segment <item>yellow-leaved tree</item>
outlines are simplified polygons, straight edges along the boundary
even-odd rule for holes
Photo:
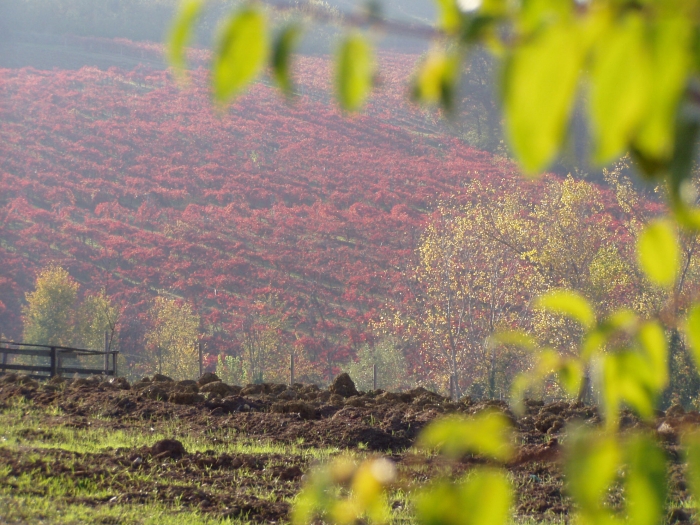
[[[423,380],[447,392],[452,376],[454,393],[458,397],[468,388],[478,387],[483,394],[494,396],[498,386],[503,393],[509,380],[502,375],[512,375],[523,366],[522,352],[495,354],[488,338],[499,328],[513,328],[523,316],[531,291],[525,284],[528,274],[525,262],[512,255],[506,245],[492,242],[486,237],[481,206],[475,201],[460,207],[440,205],[419,243],[416,265],[411,269],[412,278],[409,282],[410,296],[400,304],[389,306],[394,312],[385,314],[379,324],[381,329],[404,339],[406,345],[419,348]]]
[[[196,379],[199,372],[198,350],[197,345],[200,334],[200,319],[190,304],[161,296],[156,298],[150,312],[151,328],[146,334],[146,340],[153,354],[153,364],[156,371],[177,380]]]
[[[620,233],[620,226],[611,212],[603,203],[603,196],[599,188],[590,182],[577,180],[570,176],[563,180],[553,178],[546,181],[541,195],[528,201],[511,195],[503,197],[506,202],[518,202],[504,207],[490,205],[484,200],[483,211],[490,219],[484,222],[493,240],[504,244],[510,248],[512,255],[525,261],[529,268],[528,286],[535,292],[533,297],[551,290],[564,289],[576,291],[593,304],[598,312],[604,315],[622,306],[633,307],[639,294],[638,281],[635,277],[633,239]],[[541,308],[529,308],[527,313],[531,330],[540,344],[556,349],[563,356],[577,355],[582,329],[578,324],[562,316],[556,316]],[[589,394],[590,380],[587,372],[580,396]],[[508,209],[508,214],[495,217],[493,210]]]
[[[113,304],[103,288],[98,293],[87,295],[84,299],[78,310],[76,326],[76,344],[82,348],[95,349],[103,349],[106,341],[108,351],[118,348],[117,328],[120,311]],[[105,342],[105,332],[108,336]]]
[[[119,309],[113,304],[104,289],[95,294],[88,294],[80,301],[78,295],[80,286],[66,270],[56,265],[50,265],[38,274],[34,291],[26,294],[27,305],[23,308],[24,318],[24,329],[23,340],[28,343],[100,350],[104,348],[104,337],[106,331],[109,350],[117,349],[117,332],[119,317]]]
[[[669,341],[669,384],[663,396],[663,403],[667,405],[677,401],[687,408],[700,405],[700,378],[685,337],[675,320],[687,315],[688,309],[700,291],[700,236],[696,230],[675,227],[679,248],[678,272],[674,285],[670,289],[654,283],[632,265],[626,272],[626,278],[635,280],[638,291],[631,306],[637,312],[649,317],[660,317],[665,320],[667,336]],[[658,184],[645,186],[634,183],[630,175],[631,158],[625,156],[604,172],[605,180],[614,189],[620,212],[621,223],[630,237],[636,239],[644,230],[645,225],[652,221],[660,209],[667,208],[660,197],[664,195],[664,187]],[[684,190],[695,206],[700,205],[700,172],[696,167],[691,178],[685,183]]]
[[[69,346],[73,345],[77,310],[77,301],[79,285],[75,280],[71,278],[67,271],[59,266],[51,265],[40,272],[37,278],[34,291],[26,294],[27,305],[23,308],[24,320],[24,327],[23,340],[27,343],[46,345]]]
[[[283,306],[274,295],[267,295],[259,299],[251,306],[242,320],[239,328],[238,339],[240,345],[242,362],[245,369],[247,380],[252,383],[273,382],[285,383],[288,379],[289,371],[289,350],[281,335],[284,324],[284,318],[278,313],[283,310]]]

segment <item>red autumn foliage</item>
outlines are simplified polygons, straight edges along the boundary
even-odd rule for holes
[[[21,337],[20,311],[24,293],[33,287],[32,273],[52,261],[62,264],[88,289],[105,289],[123,308],[121,342],[132,353],[141,347],[148,302],[160,292],[191,300],[210,328],[207,343],[209,353],[232,352],[231,335],[258,297],[272,293],[284,304],[289,341],[302,346],[327,367],[347,358],[369,337],[367,322],[402,283],[401,268],[414,251],[423,224],[436,200],[455,196],[472,176],[509,192],[522,183],[512,166],[442,133],[415,133],[414,129],[435,132],[440,126],[430,114],[409,109],[402,87],[416,57],[385,55],[383,91],[361,116],[347,117],[325,101],[330,68],[323,58],[299,58],[298,79],[306,92],[289,106],[274,89],[257,83],[226,112],[212,107],[202,70],[194,73],[190,88],[179,90],[167,72],[141,68],[133,71],[85,69],[75,71],[0,70],[0,329],[9,337]]]

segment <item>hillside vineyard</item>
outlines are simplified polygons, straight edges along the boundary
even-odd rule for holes
[[[349,359],[358,345],[369,337],[367,322],[387,298],[398,291],[405,262],[412,255],[431,207],[442,198],[458,195],[471,178],[511,190],[520,181],[510,165],[437,131],[433,116],[410,109],[404,99],[405,83],[415,56],[382,56],[388,67],[383,90],[363,116],[346,117],[323,99],[330,74],[325,59],[301,58],[298,74],[300,96],[288,105],[273,88],[259,83],[227,111],[212,107],[204,71],[195,72],[189,87],[180,90],[167,72],[141,68],[131,71],[84,68],[76,71],[0,70],[0,170],[2,215],[0,219],[0,330],[8,337],[21,338],[21,306],[24,293],[31,289],[34,271],[53,261],[63,265],[88,289],[103,287],[123,309],[120,340],[132,353],[142,347],[146,310],[158,293],[190,300],[201,314],[207,331],[205,342],[209,354],[232,352],[231,335],[258,297],[274,294],[287,323],[288,338],[324,365],[330,377],[334,363]]]

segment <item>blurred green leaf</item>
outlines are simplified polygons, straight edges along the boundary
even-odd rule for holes
[[[627,308],[622,308],[611,313],[605,321],[605,326],[614,330],[622,330],[627,332],[631,332],[635,328],[638,321],[638,316],[634,311]]]
[[[441,453],[453,457],[459,457],[469,453],[477,454],[504,461],[509,459],[512,453],[512,429],[510,421],[501,412],[485,411],[470,418],[466,418],[459,416],[450,416],[434,422],[424,429],[418,439],[418,445],[425,448],[438,449]]]
[[[391,511],[385,493],[386,487],[395,480],[396,472],[393,462],[385,458],[378,458],[364,461],[357,470],[352,483],[352,497],[361,513],[367,515],[373,523],[388,523],[391,518]],[[356,523],[355,519],[351,523]]]
[[[570,360],[563,361],[559,368],[558,375],[559,382],[569,395],[576,395],[580,390],[583,377],[583,369],[579,361],[570,359]]]
[[[250,6],[242,9],[230,17],[224,25],[220,35],[213,67],[213,86],[216,99],[223,102],[239,94],[261,71],[267,59],[268,53],[268,44],[266,30],[266,20],[264,14],[257,8]]]
[[[652,70],[651,58],[646,44],[644,20],[641,15],[630,11],[620,23],[612,25],[599,41],[594,57],[591,74],[591,92],[590,103],[591,119],[596,147],[595,157],[598,163],[605,163],[619,154],[630,142],[649,105]]]
[[[301,27],[297,24],[289,24],[279,32],[273,46],[272,59],[272,70],[277,84],[287,97],[291,96],[293,92],[293,87],[290,75],[290,58],[301,36]]]
[[[698,217],[698,210],[693,210],[694,200],[692,193],[686,196],[685,191],[692,175],[693,166],[695,159],[697,139],[700,133],[700,122],[686,115],[681,111],[678,117],[676,125],[675,144],[674,154],[670,167],[669,199],[676,219],[681,225],[693,229],[700,229],[700,217]]]
[[[570,437],[566,446],[564,469],[566,477],[568,490],[580,511],[587,520],[604,522],[606,517],[610,517],[610,513],[604,506],[604,502],[608,489],[616,478],[621,459],[621,454],[618,444],[613,435],[598,433],[581,427],[570,431]]]
[[[597,328],[588,332],[583,339],[581,349],[581,357],[584,361],[588,361],[604,348],[611,336],[617,332],[622,332],[628,334],[632,334],[636,329],[638,321],[637,315],[631,310],[625,308],[621,308],[613,312],[599,324]]]
[[[700,368],[700,303],[695,303],[690,309],[685,324],[685,333],[689,342],[689,346],[695,361],[696,367]]]
[[[291,520],[294,525],[306,525],[314,519],[318,513],[321,513],[330,506],[331,500],[329,488],[333,486],[334,482],[332,475],[332,465],[325,465],[311,470],[308,475],[308,479],[302,488],[295,501],[291,514]]]
[[[506,0],[482,0],[478,10],[479,13],[488,16],[496,17],[500,17],[505,16],[512,7],[513,7],[513,3]]]
[[[338,98],[341,105],[345,110],[352,111],[360,109],[366,101],[373,86],[375,71],[375,61],[371,46],[361,34],[355,33],[346,38],[339,49],[336,66],[336,86]]]
[[[652,362],[645,356],[638,352],[626,349],[613,354],[606,355],[603,360],[603,379],[602,390],[607,427],[612,429],[617,427],[620,404],[625,403],[633,409],[642,417],[648,419],[654,416],[654,406],[657,396],[660,391],[657,370],[652,369]]]
[[[602,407],[606,422],[607,428],[612,429],[617,428],[619,410],[619,406],[621,395],[619,390],[621,381],[620,377],[621,373],[619,369],[619,360],[617,355],[605,355],[602,360],[603,379],[601,387],[602,401]]]
[[[339,456],[330,463],[313,468],[308,475],[308,479],[296,499],[291,515],[294,525],[308,524],[322,518],[325,522],[348,525],[366,517],[370,523],[387,523],[391,517],[391,510],[386,499],[386,490],[395,481],[396,471],[394,463],[386,458],[370,458],[358,464],[349,456]]]
[[[517,21],[521,34],[528,35],[541,29],[546,25],[560,23],[571,19],[573,12],[573,5],[569,2],[563,2],[559,0],[531,0],[521,3],[521,8],[518,13]],[[508,4],[508,1],[500,3]]]
[[[586,299],[580,293],[570,290],[554,290],[538,298],[536,304],[537,307],[545,310],[550,313],[563,315],[576,321],[585,328],[591,328],[595,323],[595,315],[592,308]]]
[[[647,30],[647,39],[651,44],[651,55],[653,62],[653,75],[650,80],[650,103],[635,141],[636,147],[646,155],[661,161],[669,161],[674,154],[675,128],[678,107],[687,83],[691,61],[690,47],[692,39],[693,21],[680,11],[672,16],[660,16],[651,23],[651,31]]]
[[[417,493],[414,504],[418,523],[429,525],[463,525],[465,522],[460,490],[458,484],[451,481],[442,481],[433,483],[421,491]]]
[[[667,481],[666,476],[667,468],[665,455],[658,445],[649,436],[637,435],[630,438],[625,445],[625,449],[629,468],[627,476],[625,490],[627,502],[627,513],[629,522],[638,525],[655,525],[664,523],[667,492]]]
[[[440,105],[448,112],[453,111],[455,94],[459,77],[460,57],[458,53],[449,53],[441,49],[436,48],[429,52],[420,65],[414,79],[413,92],[413,98],[421,103],[429,105]]]
[[[550,348],[546,348],[539,351],[535,357],[534,366],[527,372],[519,374],[511,384],[511,400],[513,409],[517,414],[522,414],[524,409],[523,400],[530,390],[541,383],[543,379],[559,371],[560,367],[561,359],[557,351]]]
[[[644,350],[649,360],[649,368],[652,375],[650,379],[653,387],[660,391],[665,388],[668,382],[668,351],[666,337],[663,329],[657,321],[650,321],[641,326],[638,333],[638,339],[641,346]]]
[[[464,17],[460,35],[460,41],[465,44],[474,44],[483,39],[487,39],[492,32],[498,20],[496,17],[490,15],[479,14],[465,17]]]
[[[515,47],[507,61],[503,80],[504,108],[508,135],[513,148],[524,169],[530,173],[540,172],[552,161],[560,147],[573,104],[584,56],[583,44],[575,24],[556,23],[540,31],[530,39]]]
[[[175,70],[176,74],[182,76],[186,67],[186,47],[190,41],[194,25],[202,10],[203,4],[203,0],[183,0],[180,4],[176,15],[171,27],[168,42],[168,61]]]
[[[608,341],[610,331],[602,329],[593,330],[585,334],[581,344],[580,355],[584,361],[588,361],[604,348]]]
[[[504,471],[486,468],[477,468],[457,483],[445,481],[435,483],[418,493],[415,504],[418,523],[428,525],[504,525],[510,522],[512,498],[512,488]]]
[[[696,430],[695,431],[685,434],[682,442],[684,450],[684,454],[686,462],[685,475],[690,491],[695,501],[700,501],[700,431]]]
[[[438,27],[449,34],[455,33],[460,28],[462,19],[461,13],[455,0],[435,0],[436,7],[438,8]]]
[[[510,522],[510,509],[512,502],[512,489],[505,472],[493,469],[478,469],[470,475],[462,487],[462,508],[468,519],[467,523],[475,525],[504,525]]]
[[[674,226],[665,220],[657,220],[647,225],[640,235],[637,245],[637,252],[639,265],[649,279],[656,284],[669,287],[674,284],[679,262],[679,248]]]
[[[491,336],[491,340],[493,343],[507,345],[516,345],[529,350],[537,350],[537,344],[533,337],[522,331],[514,330],[505,330],[497,332]]]

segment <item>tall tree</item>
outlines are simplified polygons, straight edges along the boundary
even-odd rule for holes
[[[27,305],[23,308],[24,320],[24,341],[28,343],[47,345],[71,346],[74,341],[77,299],[79,284],[73,280],[67,271],[59,266],[51,265],[40,272],[36,282],[35,291],[26,294]]]
[[[678,228],[679,254],[679,271],[673,288],[669,290],[652,284],[642,272],[633,267],[628,272],[629,277],[637,282],[639,291],[633,307],[645,316],[659,316],[667,320],[667,336],[669,343],[669,383],[663,397],[664,406],[678,400],[689,409],[700,395],[700,380],[685,338],[673,320],[686,315],[693,298],[697,296],[700,286],[700,236],[696,230]],[[665,207],[659,198],[667,189],[660,185],[636,185],[630,176],[630,159],[626,155],[610,169],[604,170],[604,177],[614,190],[621,213],[622,224],[630,236],[637,239],[646,224],[656,217]],[[695,168],[692,179],[686,181],[684,192],[690,199],[694,199],[693,205],[699,206],[700,172]]]
[[[199,338],[200,318],[193,310],[190,304],[163,297],[157,297],[150,311],[151,328],[146,335],[146,340],[154,355],[154,365],[158,373],[164,374],[176,379],[192,379],[197,377],[199,368],[196,344]]]
[[[456,378],[457,396],[466,388],[474,387],[493,396],[498,388],[504,392],[507,384],[496,385],[498,376],[511,364],[504,353],[498,360],[488,340],[498,328],[509,328],[517,324],[528,304],[530,289],[524,285],[528,275],[526,262],[511,255],[505,245],[488,241],[483,224],[483,213],[478,203],[473,202],[456,209],[441,205],[419,243],[417,265],[412,269],[413,279],[412,293],[398,307],[397,315],[384,317],[392,323],[399,322],[398,332],[404,338],[411,338],[418,347],[422,366],[426,368],[423,375],[440,388],[446,389],[451,375]]]
[[[107,333],[107,346],[109,350],[116,350],[118,345],[117,334],[117,328],[119,320],[119,309],[113,305],[111,300],[103,288],[96,294],[87,295],[78,309],[75,338],[77,345],[83,348],[102,350],[104,345],[104,334]]]
[[[241,348],[243,365],[245,366],[247,378],[254,382],[262,382],[266,380],[285,382],[288,372],[288,354],[285,350],[286,346],[282,337],[283,319],[279,312],[282,307],[273,295],[269,295],[260,299],[253,304],[241,322],[238,338]]]

